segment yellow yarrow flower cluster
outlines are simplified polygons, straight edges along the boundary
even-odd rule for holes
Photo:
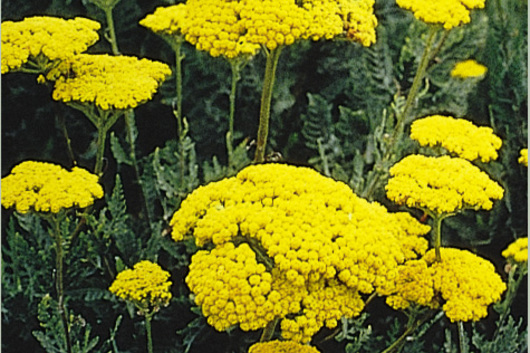
[[[446,315],[452,322],[459,321],[477,321],[487,316],[487,310],[488,306],[500,300],[502,294],[506,289],[506,285],[495,271],[492,263],[468,251],[451,248],[441,248],[442,261],[436,261],[434,249],[428,251],[422,259],[408,262],[405,266],[400,268],[395,293],[387,298],[387,303],[396,309],[403,309],[414,303],[435,308],[441,305]]]
[[[226,244],[248,242],[258,261],[265,264],[272,277],[271,291],[277,290],[291,305],[274,304],[273,310],[256,320],[262,328],[272,317],[285,319],[281,325],[284,337],[306,343],[322,326],[335,327],[342,316],[351,317],[358,315],[364,306],[359,293],[389,293],[399,265],[425,252],[428,244],[422,236],[431,228],[420,223],[406,213],[391,214],[382,206],[357,197],[346,184],[327,178],[308,168],[276,164],[264,164],[247,167],[236,176],[198,188],[184,200],[171,221],[173,239],[179,241],[192,234],[198,246],[213,244],[214,250],[203,252],[201,257],[209,256],[221,265],[220,256],[216,249],[225,249]],[[197,260],[192,260],[192,266],[202,266],[200,271],[191,271],[187,280],[191,283],[200,276],[203,283],[219,279],[211,272],[215,265],[193,265]],[[228,276],[223,281],[230,281],[229,277],[245,277],[224,263],[222,267]],[[203,292],[214,301],[219,292],[208,289]],[[201,298],[203,310],[206,316],[211,316],[211,310],[205,308]],[[234,316],[231,325],[242,320]],[[272,294],[259,292],[266,298]],[[219,327],[223,328],[228,324],[224,322]],[[250,324],[241,328],[250,329]]]
[[[389,171],[391,176],[386,187],[386,194],[389,199],[400,205],[429,210],[437,214],[450,213],[466,208],[491,210],[494,200],[500,200],[503,196],[504,190],[498,183],[494,181],[484,172],[466,160],[447,156],[437,157],[429,157],[421,155],[411,155],[406,157],[392,167]]]
[[[456,119],[449,116],[435,115],[416,120],[412,123],[410,137],[418,142],[423,146],[440,146],[462,158],[471,161],[480,158],[482,162],[487,162],[498,158],[497,150],[502,146],[502,141],[493,131],[490,127],[478,127],[471,122],[465,119]]]
[[[373,13],[374,0],[304,0],[299,3],[293,0],[242,0],[238,1],[222,0],[190,0],[186,3],[163,8],[157,8],[154,13],[141,20],[140,24],[159,34],[174,36],[182,36],[199,50],[207,51],[214,57],[221,56],[232,58],[242,55],[255,55],[263,45],[271,50],[280,46],[289,45],[300,39],[329,39],[344,34],[349,39],[360,42],[364,47],[375,43],[375,28],[377,21]]]
[[[104,111],[114,109],[121,110],[133,108],[151,99],[160,85],[171,73],[171,69],[166,64],[146,59],[139,59],[135,57],[80,54],[65,63],[63,75],[56,80],[52,95],[53,99],[67,103],[72,102],[83,104],[93,104]]]
[[[142,310],[157,310],[162,306],[167,306],[172,296],[170,291],[171,281],[169,281],[170,273],[164,270],[157,264],[144,260],[134,265],[134,268],[125,270],[119,273],[109,288],[109,291],[124,300],[133,302],[138,307]]]
[[[27,161],[21,163],[13,168],[10,174],[2,179],[2,206],[6,208],[14,207],[18,213],[26,213],[30,211],[58,213],[60,210],[75,207],[85,208],[93,204],[95,200],[103,197],[103,189],[98,182],[99,178],[86,170],[75,166],[71,171],[65,170],[61,166],[49,163],[33,161]]]
[[[511,259],[516,262],[523,263],[528,262],[528,238],[526,237],[524,238],[520,238],[512,243],[502,252],[502,256],[508,259]]]
[[[315,347],[307,345],[303,345],[299,343],[291,341],[283,341],[273,340],[275,341],[263,342],[259,342],[255,344],[250,347],[248,353],[320,353]]]
[[[415,17],[420,20],[430,24],[441,24],[447,30],[460,25],[465,24],[470,22],[470,10],[484,8],[485,4],[485,0],[434,0],[430,1],[418,0],[396,0],[398,6],[413,12]]]
[[[1,25],[1,73],[4,74],[10,71],[17,70],[29,61],[33,62],[33,67],[27,67],[34,69],[43,69],[51,62],[58,60],[64,60],[74,55],[85,51],[99,39],[97,31],[100,27],[100,23],[85,18],[65,19],[53,17],[38,16],[36,17],[28,17],[21,21],[4,21]]]
[[[520,156],[518,160],[519,163],[523,165],[528,166],[528,149],[522,149],[520,152]]]
[[[487,71],[487,67],[481,64],[474,60],[466,60],[457,63],[452,70],[450,74],[453,77],[461,78],[463,79],[475,77],[483,77]]]

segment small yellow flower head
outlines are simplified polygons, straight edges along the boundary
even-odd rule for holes
[[[526,237],[524,238],[520,238],[512,243],[502,252],[502,256],[508,259],[511,259],[516,262],[521,263],[528,263],[528,238]]]
[[[187,4],[172,5],[174,6],[156,8],[154,13],[148,15],[138,23],[143,26],[149,29],[155,33],[173,36],[179,36],[181,32],[186,20],[188,20]]]
[[[30,211],[58,213],[62,209],[74,207],[84,208],[93,204],[95,200],[103,197],[103,189],[98,182],[99,177],[82,168],[74,167],[71,171],[65,170],[61,166],[49,163],[33,161],[27,161],[21,163],[13,168],[10,174],[2,179],[2,206],[6,208],[14,207],[18,213],[26,213]]]
[[[457,63],[454,67],[450,73],[452,77],[460,78],[464,79],[468,78],[483,77],[487,71],[487,67],[481,64],[474,60],[466,60]]]
[[[415,208],[426,209],[439,214],[450,213],[466,208],[491,210],[494,200],[500,200],[503,196],[504,190],[498,183],[490,179],[487,174],[466,160],[447,156],[437,157],[429,157],[421,155],[411,155],[406,157],[392,167],[389,171],[391,176],[386,187],[387,197],[397,204]]]
[[[528,149],[522,149],[520,152],[520,156],[518,160],[519,164],[521,164],[525,166],[528,166]]]
[[[123,271],[118,274],[108,290],[120,298],[133,303],[142,310],[148,310],[152,309],[156,310],[162,306],[167,306],[172,296],[170,291],[171,281],[169,281],[170,273],[164,270],[157,264],[144,260],[134,265],[134,269],[128,269]]]
[[[248,353],[320,353],[315,347],[301,344],[296,342],[290,341],[282,341],[274,340],[276,341],[263,342],[259,342],[255,344],[250,347]]]
[[[441,304],[446,315],[452,322],[459,321],[477,321],[487,316],[487,310],[488,306],[500,300],[502,294],[506,289],[506,285],[495,271],[492,263],[468,251],[451,248],[441,248],[442,262],[436,261],[434,249],[428,251],[422,259],[409,262],[400,268],[394,294],[387,298],[387,303],[395,309],[404,309],[412,303],[436,308]],[[442,298],[439,303],[437,298]]]
[[[50,62],[58,60],[64,60],[76,54],[86,51],[88,47],[95,43],[99,38],[97,31],[100,27],[100,23],[84,18],[67,19],[41,16],[43,17],[29,17],[17,22],[5,21],[1,23],[1,73],[4,74],[10,71],[19,69],[30,60],[36,62]]]
[[[497,150],[502,146],[502,141],[498,136],[494,134],[492,129],[488,127],[477,127],[471,122],[465,119],[456,119],[449,116],[434,115],[419,119],[414,121],[411,126],[411,132],[410,137],[418,142],[423,146],[440,146],[461,158],[472,161],[479,158],[485,163],[498,158]]]
[[[56,80],[52,95],[53,99],[67,103],[72,102],[83,104],[92,104],[103,110],[109,110],[113,109],[122,110],[133,108],[151,99],[160,85],[171,73],[171,69],[166,64],[146,59],[139,59],[135,57],[80,54],[70,60],[63,75]]]
[[[429,24],[441,24],[447,30],[460,25],[465,24],[470,22],[470,10],[484,8],[485,4],[485,0],[434,0],[430,1],[418,0],[396,0],[398,6],[413,12],[416,18]]]
[[[406,213],[390,213],[382,205],[361,199],[345,184],[323,176],[311,169],[280,164],[263,164],[247,167],[236,176],[200,187],[185,199],[171,221],[173,239],[179,241],[188,236],[193,236],[198,246],[212,245],[214,250],[201,252],[194,256],[187,281],[209,322],[220,331],[238,323],[245,330],[263,327],[274,318],[281,318],[282,335],[286,339],[306,343],[323,325],[333,329],[341,317],[356,317],[365,306],[360,293],[369,294],[375,291],[382,295],[389,293],[397,274],[397,267],[407,260],[416,258],[427,250],[427,242],[422,236],[431,229]],[[264,291],[251,288],[259,283],[267,283]],[[215,305],[221,292],[224,296],[220,304]],[[225,288],[225,293],[213,286],[218,282],[217,286]],[[236,310],[232,317],[224,310]],[[260,299],[256,302],[253,298],[252,290]],[[230,300],[234,301],[234,307],[225,304]],[[237,299],[241,292],[246,299]]]
[[[359,0],[355,1],[347,0],[338,0],[341,17],[343,20],[347,38],[351,39],[360,43],[364,46],[367,47],[375,43],[376,39],[375,29],[377,25],[377,20],[373,12],[374,0]]]

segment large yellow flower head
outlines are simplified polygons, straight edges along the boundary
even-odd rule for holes
[[[84,18],[77,18],[68,20],[60,18],[41,16],[37,17],[29,17],[17,22],[9,21],[1,22],[1,74],[15,70],[19,70],[26,64],[26,68],[41,73],[53,62],[57,60],[64,60],[76,54],[86,51],[88,47],[95,43],[99,38],[97,31],[100,27],[100,23]]]
[[[406,157],[392,167],[389,171],[391,176],[386,187],[387,197],[399,205],[405,204],[409,207],[425,209],[438,214],[451,213],[465,208],[490,210],[493,205],[493,200],[498,200],[502,198],[504,192],[502,187],[484,172],[466,160],[447,156],[437,157],[429,157],[421,155],[411,155]]]
[[[482,162],[487,162],[498,158],[497,150],[502,146],[502,141],[493,131],[490,127],[478,127],[471,122],[465,119],[456,119],[449,116],[434,115],[419,119],[414,121],[411,126],[411,138],[418,141],[423,146],[440,146],[461,158],[472,161],[480,158]]]
[[[308,168],[276,164],[264,164],[247,167],[236,176],[198,188],[184,200],[171,221],[173,239],[179,241],[192,234],[198,246],[213,246],[212,250],[201,251],[193,257],[187,281],[209,323],[220,330],[239,323],[244,330],[261,328],[274,318],[283,318],[281,325],[283,338],[306,343],[322,326],[335,327],[340,317],[356,317],[365,306],[359,294],[377,292],[381,294],[389,293],[399,265],[424,253],[428,246],[423,237],[431,228],[418,222],[407,213],[390,213],[382,206],[357,197],[346,184],[327,178]],[[216,290],[215,285],[227,291]]]
[[[429,1],[421,0],[396,0],[397,4],[403,8],[412,11],[415,17],[420,20],[430,24],[441,24],[447,30],[460,25],[465,24],[470,22],[470,10],[484,8],[485,4],[485,0],[433,0]]]
[[[466,60],[457,63],[454,67],[451,72],[451,76],[464,79],[469,78],[482,77],[487,73],[487,67],[481,64],[474,60]]]
[[[283,341],[273,340],[275,341],[263,342],[259,342],[255,344],[250,347],[248,353],[320,353],[315,347],[301,344],[296,342],[290,341]]]
[[[2,205],[6,208],[14,207],[19,213],[26,213],[30,211],[58,213],[60,210],[75,207],[85,208],[93,204],[95,200],[103,197],[103,189],[98,182],[99,177],[82,168],[76,167],[69,171],[56,164],[33,161],[27,161],[21,163],[13,168],[10,174],[2,179]]]
[[[377,21],[373,13],[374,0],[305,0],[300,2],[293,0],[190,0],[185,4],[156,9],[154,13],[141,20],[140,24],[161,35],[182,36],[199,50],[208,51],[213,57],[222,56],[232,58],[242,55],[255,55],[263,45],[271,50],[284,45],[290,45],[300,39],[329,39],[342,35],[365,46],[375,43],[375,28]]]
[[[511,259],[516,262],[520,263],[524,263],[528,262],[528,238],[527,237],[523,238],[520,238],[512,243],[502,252],[502,256],[508,259]]]
[[[56,100],[67,103],[72,102],[82,104],[93,105],[103,110],[121,110],[133,108],[151,99],[160,85],[171,73],[171,69],[166,64],[146,59],[139,59],[135,57],[81,54],[72,58],[64,67],[64,73],[56,80],[52,97]]]
[[[402,309],[407,307],[412,303],[435,308],[441,305],[446,315],[452,322],[459,321],[477,321],[487,316],[487,310],[488,306],[500,300],[502,294],[506,289],[506,285],[495,271],[492,263],[468,251],[451,248],[441,248],[442,261],[436,261],[434,249],[428,251],[422,259],[409,262],[400,268],[394,294],[387,298],[387,303],[395,309]]]
[[[127,269],[119,273],[109,288],[109,291],[122,299],[132,302],[142,310],[157,310],[162,306],[167,306],[172,296],[170,291],[171,281],[169,281],[170,273],[164,270],[157,264],[144,260],[134,265],[134,269]]]
[[[522,149],[520,152],[520,156],[518,160],[519,163],[525,166],[528,166],[528,149]]]

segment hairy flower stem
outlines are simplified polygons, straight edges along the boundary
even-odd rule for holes
[[[174,106],[173,112],[177,121],[177,134],[179,145],[179,173],[181,186],[184,185],[185,158],[184,153],[184,140],[186,133],[184,125],[182,110],[182,62],[185,57],[182,53],[181,48],[182,48],[183,38],[179,37],[176,38],[172,37],[167,40],[175,53],[175,70],[176,88],[175,86],[176,94],[176,109]]]
[[[395,341],[383,351],[380,353],[391,353],[399,351],[402,347],[405,342],[406,338],[427,321],[431,318],[434,312],[430,310],[422,317],[418,319],[418,313],[415,313],[410,316],[407,324],[407,328],[403,334]]]
[[[254,159],[254,163],[260,163],[264,162],[269,126],[271,101],[277,66],[282,48],[281,46],[272,50],[267,54],[265,71],[263,85],[260,107],[260,111],[259,124],[257,136],[257,144]]]
[[[226,134],[227,155],[228,159],[228,166],[230,170],[233,166],[233,140],[234,128],[235,106],[236,97],[237,89],[237,84],[241,77],[240,73],[242,66],[240,60],[234,59],[236,60],[230,60],[231,72],[231,89],[229,99],[230,104],[229,121],[229,128]]]
[[[112,13],[114,6],[110,6],[108,7],[104,7],[102,8],[105,13],[106,17],[107,25],[110,37],[111,38],[107,38],[111,44],[112,52],[115,55],[120,55],[120,53],[118,47],[116,34],[114,22]]]
[[[153,349],[152,332],[151,325],[152,313],[148,314],[147,313],[145,317],[145,321],[147,340],[147,345],[148,353],[153,353]]]
[[[466,341],[465,332],[462,321],[458,321],[457,324],[458,331],[459,337],[459,352],[462,353],[468,353],[468,347],[466,343],[464,342]]]
[[[61,317],[61,320],[64,328],[67,353],[71,353],[72,351],[69,329],[68,321],[65,307],[64,303],[64,299],[63,260],[64,253],[63,252],[63,238],[61,233],[60,224],[60,220],[54,215],[50,220],[53,227],[53,231],[55,240],[56,260],[56,274],[55,283],[56,291],[58,299],[58,311]]]
[[[435,37],[438,31],[438,27],[434,26],[430,26],[426,43],[421,59],[406,100],[402,113],[398,115],[396,125],[393,132],[390,143],[391,145],[395,144],[396,140],[403,132],[404,124],[416,100],[416,97],[426,72],[429,63],[431,59],[431,52]]]

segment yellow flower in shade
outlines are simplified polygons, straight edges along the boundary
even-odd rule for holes
[[[519,163],[525,166],[528,166],[528,149],[522,149],[520,152],[520,156],[518,160]]]
[[[71,102],[88,105],[92,104],[103,110],[109,110],[114,109],[121,110],[133,108],[151,99],[162,82],[171,74],[171,70],[166,64],[146,59],[139,59],[135,57],[80,54],[71,59],[64,68],[63,75],[56,80],[52,96],[56,100],[67,103]]]
[[[368,47],[375,42],[375,28],[377,21],[373,13],[374,0],[306,0],[298,2],[293,0],[243,0],[239,1],[221,0],[190,0],[185,3],[164,8],[157,8],[154,13],[141,20],[140,24],[159,34],[177,36],[182,36],[199,50],[207,51],[213,57],[222,56],[232,58],[242,55],[255,55],[263,45],[271,50],[280,46],[289,45],[300,39],[330,39],[341,35]]]
[[[441,24],[447,30],[460,25],[465,24],[470,22],[470,10],[484,8],[485,4],[485,0],[434,0],[430,1],[416,0],[396,0],[397,4],[404,9],[412,11],[417,19],[430,24]]]
[[[462,78],[463,79],[475,77],[483,77],[487,71],[487,67],[481,64],[474,60],[466,60],[457,63],[454,67],[450,73],[452,77]]]
[[[53,67],[52,62],[69,58],[74,55],[86,51],[88,47],[95,43],[99,38],[97,31],[100,27],[100,23],[85,18],[65,19],[53,17],[37,16],[39,17],[28,17],[21,21],[4,21],[1,25],[1,74],[25,68],[42,74]]]
[[[390,177],[386,189],[387,197],[399,205],[405,204],[409,207],[425,209],[438,214],[455,212],[465,208],[490,210],[493,205],[493,200],[500,200],[503,196],[504,190],[498,183],[494,181],[484,172],[466,160],[447,156],[437,157],[429,157],[421,155],[411,155],[406,157],[389,169]]]
[[[250,347],[248,353],[320,353],[315,347],[301,344],[296,342],[290,341],[282,341],[274,340],[276,341],[263,342],[259,342],[255,344]]]
[[[456,119],[449,116],[434,115],[419,119],[414,121],[411,126],[411,132],[410,137],[418,142],[423,146],[440,146],[461,158],[472,161],[480,158],[482,162],[488,162],[498,158],[497,150],[502,146],[502,141],[498,136],[494,134],[492,129],[488,127],[477,127],[471,122],[465,119]]]
[[[526,263],[528,260],[528,237],[524,238],[520,238],[512,243],[502,252],[502,256],[508,259],[511,259],[516,262],[522,263]]]
[[[395,309],[403,309],[413,303],[434,308],[441,306],[447,316],[452,322],[459,321],[477,321],[487,316],[488,306],[500,300],[502,293],[506,290],[506,286],[499,275],[495,272],[495,268],[492,263],[468,251],[451,248],[441,248],[442,262],[436,261],[434,249],[428,251],[422,259],[411,261],[400,268],[394,293],[387,298],[387,303]]]
[[[209,323],[221,331],[238,323],[243,330],[254,330],[277,318],[281,319],[282,336],[286,339],[306,343],[323,325],[333,329],[342,317],[356,317],[365,306],[360,294],[376,293],[383,295],[390,293],[399,266],[407,260],[416,258],[427,250],[427,242],[422,236],[431,229],[406,213],[390,213],[381,204],[369,202],[356,196],[346,184],[327,178],[308,168],[277,164],[264,164],[247,167],[236,176],[200,187],[185,199],[171,221],[173,239],[179,241],[188,236],[193,236],[198,246],[207,246],[214,249],[201,251],[193,257],[187,282]],[[222,294],[222,300],[215,305]]]
[[[13,168],[10,174],[2,179],[2,205],[6,208],[14,207],[19,213],[26,213],[30,211],[58,213],[62,209],[74,207],[84,208],[93,204],[95,200],[103,197],[103,189],[98,182],[99,177],[82,168],[76,167],[69,171],[56,164],[33,161],[27,161],[21,163]]]
[[[134,265],[134,269],[128,269],[123,271],[118,274],[108,290],[120,298],[133,303],[142,310],[157,310],[162,306],[167,306],[172,296],[170,291],[171,281],[169,281],[170,273],[164,270],[157,264],[144,260]]]

